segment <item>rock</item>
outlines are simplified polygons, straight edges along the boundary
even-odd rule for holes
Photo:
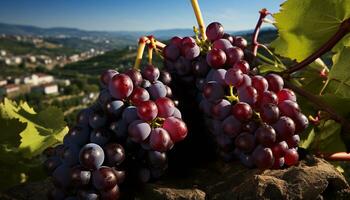
[[[322,159],[307,156],[305,160],[301,161],[299,165],[279,170],[269,170],[247,169],[237,162],[225,163],[217,161],[208,164],[203,168],[190,170],[191,172],[182,176],[170,175],[155,183],[146,184],[137,194],[136,200],[146,200],[150,199],[155,200],[215,200],[254,199],[350,199],[350,188],[343,175],[339,172],[330,164]],[[46,193],[53,187],[49,180],[45,181],[20,185],[9,190],[4,194],[0,194],[0,199],[9,200],[27,200],[46,199]]]

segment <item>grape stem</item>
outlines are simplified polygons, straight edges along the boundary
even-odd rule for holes
[[[301,62],[296,64],[293,66],[284,71],[283,74],[288,74],[288,75],[304,68],[323,55],[329,51],[346,35],[350,32],[350,18],[348,18],[341,23],[339,28],[337,32],[323,45],[315,52]]]
[[[350,122],[345,118],[339,114],[330,106],[321,99],[315,95],[299,87],[298,87],[291,83],[287,81],[285,81],[285,86],[291,89],[300,95],[307,99],[315,105],[318,109],[320,109],[328,113],[331,119],[332,119],[342,124],[345,130],[350,130]]]
[[[198,0],[191,0],[191,3],[197,20],[199,28],[201,34],[201,38],[202,40],[206,40],[207,39],[205,31],[205,26],[202,15],[198,2]]]
[[[143,55],[146,45],[148,46],[148,56],[149,60],[148,61],[150,65],[152,63],[152,59],[153,49],[157,52],[158,52],[158,50],[162,51],[166,45],[158,41],[151,35],[152,36],[143,36],[139,38],[139,40],[136,58],[135,57],[134,69],[139,69],[143,56]]]
[[[266,17],[266,16],[270,14],[267,9],[263,8],[265,9],[263,9],[259,11],[260,15],[252,37],[252,51],[255,58],[257,56],[257,52],[260,45],[258,41],[258,38],[261,27],[263,22]]]

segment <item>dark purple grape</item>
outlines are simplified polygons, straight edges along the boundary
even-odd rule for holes
[[[128,129],[129,135],[131,140],[137,143],[141,143],[145,140],[147,139],[151,132],[151,128],[149,124],[141,120],[136,120],[129,125]]]
[[[277,93],[282,90],[284,85],[284,81],[283,81],[282,77],[276,74],[269,74],[265,76],[265,78],[268,82],[269,86],[269,90],[274,92]]]
[[[239,36],[235,37],[235,44],[234,42],[235,46],[236,46],[242,49],[245,49],[246,48],[248,44],[247,41],[242,37]]]
[[[79,163],[79,154],[80,148],[78,146],[74,145],[68,145],[70,146],[65,146],[62,156],[62,160],[63,164],[67,165],[68,166],[73,166]]]
[[[148,80],[152,83],[156,81],[159,77],[160,76],[160,72],[158,68],[152,65],[147,65],[144,67],[143,68],[141,72],[143,77]]]
[[[152,84],[151,85],[148,89],[148,91],[152,100],[155,100],[162,97],[166,97],[167,93],[166,87],[165,86],[162,82],[158,81]]]
[[[116,101],[112,101],[108,103],[107,103],[106,107],[108,112],[109,113],[115,116],[115,117],[119,117],[123,110],[124,106],[124,102],[119,100],[114,100]]]
[[[297,115],[292,118],[295,124],[295,128],[297,133],[301,133],[302,132],[307,128],[309,123],[308,119],[304,114],[300,113],[297,114]]]
[[[181,48],[182,42],[182,38],[177,36],[173,37],[172,37],[170,41],[171,44],[175,45],[179,48]]]
[[[204,58],[197,61],[193,62],[192,66],[192,70],[195,75],[198,76],[202,77],[206,76],[209,70],[210,70],[210,66],[209,66]]]
[[[257,91],[254,87],[250,86],[245,86],[247,87],[239,87],[237,91],[239,99],[240,102],[244,102],[250,104],[250,105],[254,105],[257,101],[257,97],[258,97]]]
[[[43,166],[44,166],[44,170],[45,170],[47,174],[51,175],[56,168],[62,164],[61,159],[57,156],[53,156],[48,158],[47,158],[44,163]]]
[[[292,118],[300,113],[300,109],[298,104],[295,102],[290,100],[286,100],[281,102],[278,104],[278,107],[280,111],[281,115],[286,116]]]
[[[137,112],[137,108],[134,106],[129,106],[125,108],[122,115],[122,119],[127,123],[125,124],[129,124],[134,121],[138,119],[139,119]]]
[[[142,76],[139,70],[137,69],[129,69],[124,72],[124,73],[129,76],[132,81],[135,87],[136,86],[140,86],[143,80]]]
[[[109,83],[112,78],[113,77],[117,74],[119,74],[116,70],[112,70],[111,69],[104,71],[100,77],[100,81],[101,83],[104,87],[108,86]]]
[[[78,114],[77,119],[77,123],[80,125],[84,126],[88,126],[89,124],[89,119],[90,115],[94,114],[93,113],[93,110],[89,108],[88,108],[81,110]]]
[[[178,75],[183,76],[190,74],[192,67],[191,61],[181,56],[180,57],[174,64],[174,67]]]
[[[169,134],[165,129],[161,128],[156,128],[152,130],[150,134],[149,144],[152,150],[156,151],[163,152],[167,151],[173,145]]]
[[[284,140],[294,135],[295,131],[295,125],[294,121],[290,118],[285,116],[281,116],[278,120],[273,126],[276,132],[278,140]]]
[[[226,118],[230,113],[231,109],[231,103],[228,101],[224,99],[218,103],[213,106],[212,106],[211,110],[212,116],[214,119],[222,120]]]
[[[163,50],[163,56],[167,59],[171,60],[172,61],[176,61],[176,60],[180,55],[180,49],[174,44],[170,44],[166,46]]]
[[[80,187],[88,185],[90,182],[91,176],[91,172],[88,170],[87,170],[80,166],[75,166],[77,167],[73,167],[70,172],[70,178],[71,182],[74,187]]]
[[[196,44],[186,44],[182,46],[181,51],[181,55],[187,59],[188,60],[192,60],[199,56],[200,54],[200,47]]]
[[[159,79],[163,84],[168,85],[171,83],[172,79],[171,74],[168,72],[164,70],[163,69],[160,73],[160,75]]]
[[[272,124],[278,120],[279,118],[280,113],[278,107],[276,105],[269,103],[268,104],[262,105],[261,108],[260,112],[260,116],[262,120],[263,121],[269,124]]]
[[[266,91],[267,91],[269,85],[268,84],[267,80],[263,77],[259,75],[257,75],[252,77],[252,86],[256,89],[259,94],[261,94]]]
[[[117,166],[121,164],[125,159],[126,155],[125,156],[125,151],[122,145],[115,143],[110,143],[105,146],[104,147],[105,159],[105,163],[109,166]]]
[[[224,133],[231,137],[235,137],[236,135],[240,133],[242,126],[241,122],[238,120],[233,116],[229,116],[222,122],[222,126]]]
[[[255,138],[252,134],[245,132],[243,132],[238,135],[235,140],[235,146],[240,149],[240,151],[247,153],[251,152],[255,147]]]
[[[230,136],[229,136],[225,134],[220,134],[216,136],[216,140],[217,144],[221,151],[228,152],[232,151],[233,147],[233,142]]]
[[[272,126],[271,126],[267,124],[262,124],[255,132],[255,136],[258,142],[263,145],[269,147],[270,147],[275,143],[276,139],[276,133]]]
[[[253,161],[256,166],[260,169],[267,169],[272,167],[274,163],[274,158],[272,152],[270,148],[262,147],[263,146],[260,146],[256,147],[252,154]]]
[[[287,139],[287,143],[289,148],[294,148],[298,147],[300,140],[300,136],[296,134],[297,135],[294,135],[291,137]]]
[[[68,146],[71,145],[76,145],[80,146],[85,144],[89,141],[90,135],[90,131],[89,127],[85,126],[76,126],[69,130],[69,131],[65,136],[63,140],[64,145]]]
[[[105,126],[105,125],[107,121],[107,117],[102,113],[96,112],[91,115],[90,114],[89,121],[89,125],[94,129],[100,128],[104,126]]]
[[[214,41],[212,47],[213,48],[224,50],[224,51],[229,48],[233,47],[230,41],[226,39],[221,39]]]
[[[85,168],[91,170],[95,170],[99,168],[102,164],[104,161],[105,156],[103,150],[99,145],[91,143],[89,143],[82,147],[81,151],[80,149],[79,158],[80,164]]]
[[[232,68],[236,69],[239,69],[243,72],[241,73],[248,74],[250,71],[250,66],[248,62],[244,60],[241,60],[234,64],[234,66]]]
[[[112,168],[103,166],[93,172],[92,175],[92,182],[94,187],[99,190],[103,191],[107,191],[110,189],[111,189],[117,185],[117,178]]]
[[[112,136],[112,134],[109,130],[102,128],[100,129],[96,129],[91,132],[90,137],[90,142],[93,143],[94,143],[100,146],[103,146],[108,143]]]
[[[70,179],[70,167],[68,165],[62,164],[56,168],[53,172],[52,175],[52,179],[55,186],[62,188],[68,188],[70,185],[71,180]]]
[[[167,158],[166,153],[162,152],[154,151],[148,151],[147,158],[150,165],[150,166],[155,167],[161,167],[165,166],[167,162]]]
[[[210,81],[205,85],[203,90],[203,94],[206,99],[211,102],[216,102],[224,97],[224,91],[222,85],[214,81]]]
[[[239,102],[232,106],[231,112],[233,116],[234,115],[236,119],[237,119],[243,122],[247,121],[251,119],[253,115],[253,111],[250,105],[246,103],[242,102]]]
[[[221,38],[228,39],[226,40],[231,41],[229,42],[233,45],[234,44],[234,40],[235,40],[234,36],[231,35],[227,33],[224,33],[223,37]]]
[[[223,67],[226,61],[226,55],[224,51],[219,49],[213,49],[209,51],[207,55],[206,60],[209,66],[216,69]]]
[[[211,81],[215,81],[223,86],[226,86],[225,81],[226,70],[224,69],[217,69],[216,71],[215,69],[212,75],[210,80],[207,80],[207,82]]]
[[[267,104],[271,103],[276,105],[278,104],[278,100],[277,96],[274,92],[270,91],[266,91],[264,92],[260,95],[259,96],[259,103],[261,106]]]
[[[111,130],[115,135],[117,139],[126,139],[126,138],[128,134],[127,130],[128,126],[126,122],[125,121],[121,119],[122,120],[120,120],[116,122],[112,122],[109,126],[109,130]]]
[[[239,69],[229,68],[231,69],[228,69],[225,75],[225,77],[224,79],[226,84],[230,86],[234,86],[236,87],[242,83],[243,79],[243,74],[241,70]]]
[[[207,26],[206,31],[206,36],[208,37],[209,41],[213,42],[214,41],[219,39],[223,37],[224,33],[224,29],[222,25],[218,22],[213,22]]]
[[[240,48],[236,47],[233,47],[229,48],[225,50],[226,56],[226,64],[231,67],[238,63],[239,62],[244,58],[244,53]]]

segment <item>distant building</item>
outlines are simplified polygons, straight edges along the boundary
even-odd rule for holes
[[[8,81],[6,80],[0,80],[0,86],[2,86],[7,85]]]
[[[47,83],[49,84],[44,84],[33,88],[32,91],[35,92],[47,95],[51,94],[55,94],[58,93],[58,85],[53,83]]]
[[[72,82],[68,79],[56,79],[56,81],[55,82],[61,85],[65,86],[69,86],[71,83]]]
[[[42,73],[36,73],[29,76],[23,77],[22,82],[24,84],[30,84],[35,86],[43,84],[51,83],[54,82],[54,78],[53,76]]]
[[[7,85],[6,85],[2,87],[0,87],[0,95],[6,95],[16,92],[18,92],[20,88],[18,85],[14,84],[9,84]]]

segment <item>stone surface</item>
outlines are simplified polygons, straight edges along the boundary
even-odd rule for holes
[[[301,161],[299,165],[284,169],[278,170],[267,170],[247,169],[238,163],[229,163],[215,162],[207,164],[205,168],[191,170],[191,174],[184,177],[170,175],[155,183],[145,185],[140,191],[136,193],[137,197],[131,199],[144,200],[207,200],[259,199],[350,199],[350,188],[344,177],[329,163],[321,159],[308,156],[305,160]],[[0,199],[9,200],[23,200],[46,199],[46,194],[48,190],[52,189],[52,185],[47,179],[46,181],[21,185],[11,189],[4,194],[0,195]]]

